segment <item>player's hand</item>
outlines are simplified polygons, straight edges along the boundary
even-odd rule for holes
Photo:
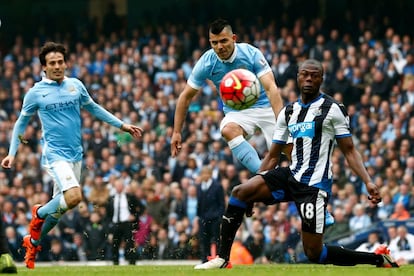
[[[2,160],[1,165],[4,168],[9,169],[11,168],[14,161],[14,156],[9,155],[7,156]]]
[[[171,155],[172,157],[176,157],[181,150],[182,147],[181,142],[181,134],[177,132],[175,132],[172,134],[171,143]]]
[[[378,188],[374,183],[370,182],[366,184],[366,186],[369,196],[368,194],[368,198],[372,203],[377,204],[381,202],[382,200],[381,196],[380,196]]]
[[[137,126],[129,124],[124,124],[121,126],[121,130],[122,130],[129,133],[136,139],[142,136],[143,129]]]

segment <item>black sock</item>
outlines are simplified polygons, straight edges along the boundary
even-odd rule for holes
[[[381,255],[376,255],[378,254],[356,251],[337,246],[327,246],[327,254],[326,259],[324,263],[327,264],[331,264],[345,266],[353,266],[357,264],[365,264],[380,265],[383,263],[383,259]]]
[[[239,207],[232,205],[228,205],[226,212],[223,216],[221,230],[221,242],[219,252],[219,256],[225,260],[229,260],[231,248],[237,231],[241,224],[244,216],[245,210],[244,208]]]

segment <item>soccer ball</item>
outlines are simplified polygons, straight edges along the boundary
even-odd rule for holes
[[[233,109],[240,110],[248,108],[254,104],[259,97],[260,93],[260,83],[255,74],[248,70],[244,69],[236,69],[227,73],[223,78],[220,84],[220,93],[223,103]]]

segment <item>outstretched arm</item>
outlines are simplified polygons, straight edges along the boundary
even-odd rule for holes
[[[283,102],[280,91],[276,85],[275,79],[273,73],[274,72],[269,72],[260,77],[260,81],[264,89],[271,104],[274,113],[276,118],[277,118],[278,115],[283,106]]]
[[[181,149],[181,133],[189,105],[190,105],[191,101],[198,91],[187,84],[177,100],[177,103],[174,118],[174,124],[172,137],[171,142],[171,156],[175,158]]]
[[[84,106],[84,108],[99,119],[111,125],[131,134],[134,138],[137,138],[141,136],[143,131],[140,127],[129,124],[126,124],[122,122],[122,121],[98,104],[94,102],[90,102],[90,103]]]
[[[272,143],[271,147],[268,154],[266,154],[266,155],[262,162],[259,172],[269,170],[274,168],[279,164],[280,156],[284,147],[285,147],[285,144],[276,143]]]
[[[1,165],[3,168],[7,168],[9,169],[11,168],[20,143],[28,143],[23,138],[25,130],[30,120],[31,116],[20,115],[18,119],[17,119],[14,127],[13,130],[11,141],[8,155],[2,160]]]
[[[375,204],[380,203],[381,199],[378,188],[372,181],[363,163],[361,156],[355,147],[351,137],[346,137],[344,138],[337,139],[338,145],[345,157],[347,161],[350,168],[362,179],[366,186],[369,196],[368,198]]]

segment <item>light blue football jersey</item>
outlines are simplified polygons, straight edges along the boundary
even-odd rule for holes
[[[196,63],[190,76],[187,82],[189,85],[195,89],[200,89],[205,83],[207,79],[211,80],[215,85],[218,92],[219,90],[220,83],[225,74],[235,69],[240,69],[238,68],[246,69],[254,73],[259,78],[266,73],[271,71],[270,65],[269,65],[264,56],[258,48],[246,43],[235,43],[235,50],[231,57],[227,61],[220,60],[218,56],[215,53],[213,49],[211,49],[205,52]],[[260,96],[256,103],[249,108],[267,107],[271,106],[263,87],[261,85],[261,91]],[[224,113],[231,111],[237,111],[224,104]]]
[[[81,139],[81,107],[83,107],[100,119],[118,128],[122,126],[122,121],[95,103],[88,93],[86,88],[81,81],[75,78],[65,78],[61,84],[44,77],[41,81],[36,83],[27,93],[24,98],[21,113],[14,127],[9,154],[15,156],[19,142],[19,136],[23,136],[26,127],[31,117],[37,112],[39,118],[42,126],[42,164],[50,164],[56,161],[61,160],[72,162],[76,162],[81,160],[83,155],[83,151]]]

